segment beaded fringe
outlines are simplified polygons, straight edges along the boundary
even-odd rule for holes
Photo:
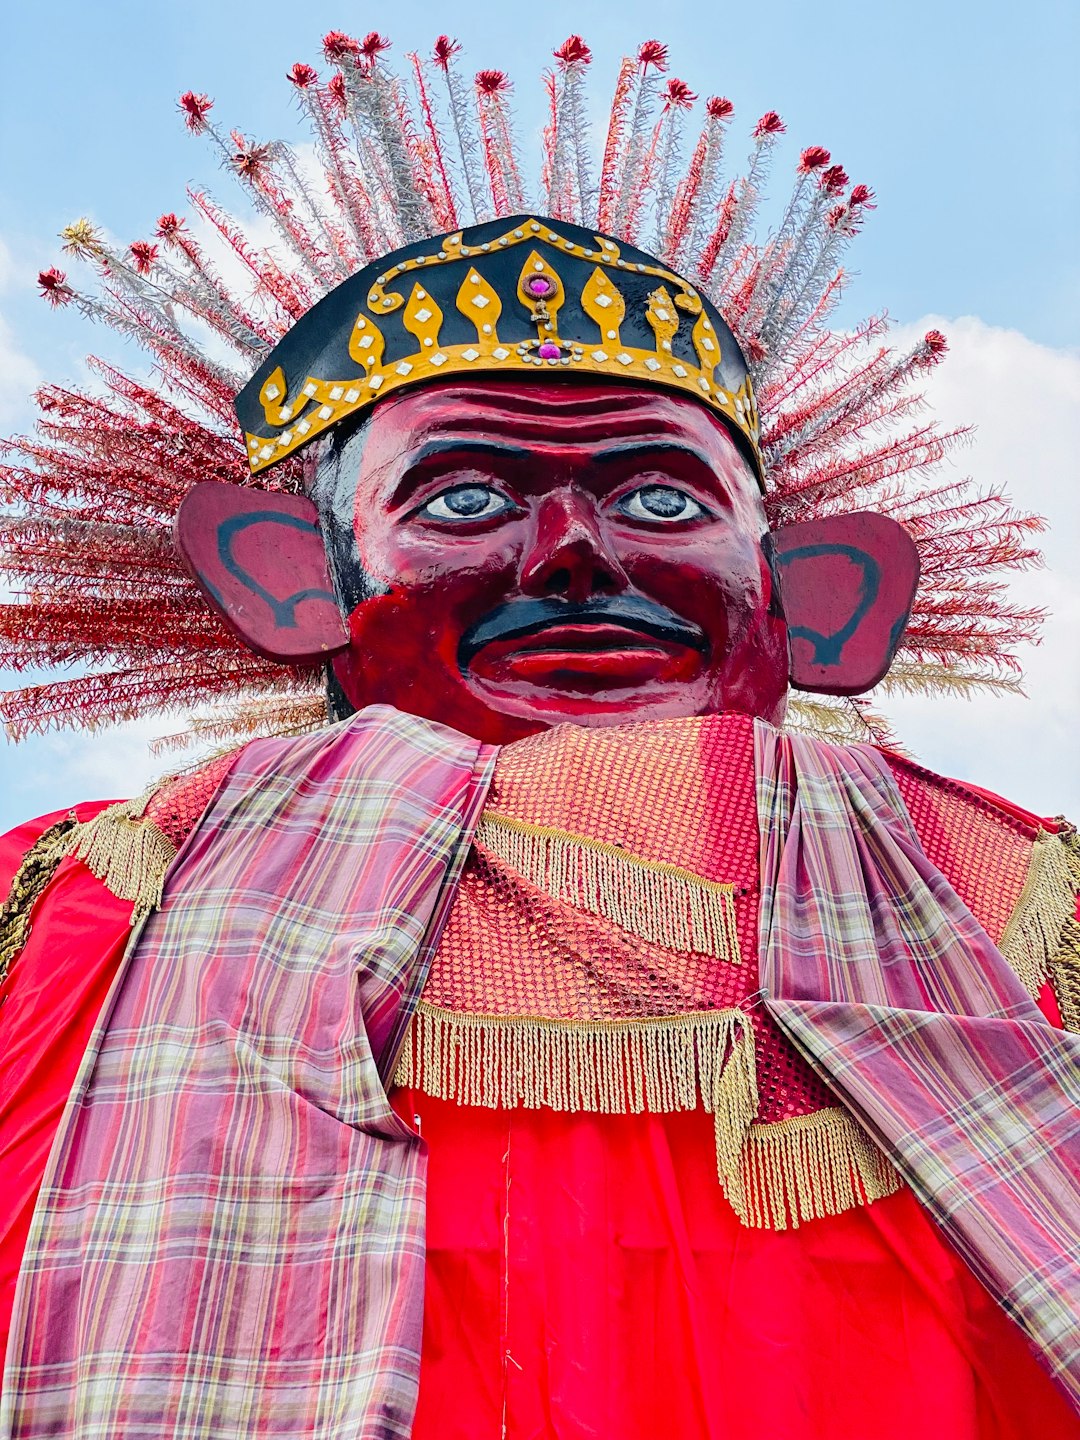
[[[466,1014],[434,1007],[421,1000],[397,1067],[393,1083],[439,1098],[487,1108],[547,1107],[557,1111],[615,1114],[688,1112],[702,1106],[713,1115],[718,1177],[736,1214],[748,1227],[781,1229],[874,1200],[897,1189],[900,1181],[885,1158],[845,1113],[832,1109],[771,1125],[752,1124],[758,1108],[753,1030],[745,1011],[730,1009],[639,1021],[568,1022],[537,1018]]]
[[[0,983],[5,978],[15,957],[24,947],[29,934],[31,910],[66,857],[77,856],[116,898],[135,902],[130,922],[133,928],[161,903],[165,873],[177,852],[175,847],[152,822],[142,815],[151,792],[137,799],[112,805],[81,825],[73,813],[44,832],[27,852],[10,885],[8,894],[0,910]]]
[[[1035,842],[1023,891],[1002,935],[999,948],[1029,993],[1035,998],[1049,977],[1057,990],[1063,979],[1074,1003],[1080,984],[1080,975],[1075,972],[1080,963],[1074,931],[1077,893],[1080,888],[1080,857],[1075,830],[1061,835],[1041,832]],[[1073,1002],[1073,1022],[1065,1022],[1072,1030],[1080,1020]]]
[[[743,1161],[745,1209],[737,1212],[744,1224],[757,1228],[793,1229],[803,1222],[839,1213],[890,1195],[899,1189],[902,1181],[891,1163],[847,1112],[831,1106],[814,1113],[769,1124],[752,1125]]]
[[[1077,919],[1075,909],[1076,895],[1080,890],[1080,837],[1075,829],[1071,829],[1061,837],[1061,845],[1071,870],[1072,907],[1060,930],[1056,951],[1051,955],[1047,969],[1049,979],[1055,994],[1064,1027],[1074,1033],[1080,1033],[1080,923]]]
[[[131,925],[136,926],[161,904],[165,874],[177,852],[171,841],[142,813],[150,794],[111,806],[75,830],[69,849],[117,898],[134,902]]]
[[[741,961],[734,911],[734,887],[729,883],[713,882],[677,865],[643,859],[618,846],[553,828],[533,825],[485,810],[476,832],[475,841],[536,887],[555,898],[608,919],[625,930],[669,950],[702,953],[736,965]]]
[[[31,910],[53,877],[60,863],[70,851],[72,834],[78,827],[73,813],[43,832],[27,852],[11,882],[7,896],[0,908],[0,984],[4,980],[14,959],[24,946],[29,935]]]

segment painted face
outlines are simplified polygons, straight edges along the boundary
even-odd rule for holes
[[[357,606],[350,617],[351,646],[332,662],[351,704],[389,703],[496,744],[563,722],[596,725],[736,710],[779,721],[787,692],[787,647],[783,622],[770,608],[771,576],[760,544],[766,526],[754,475],[720,421],[689,399],[630,386],[514,382],[488,379],[403,393],[374,410],[356,476],[354,526],[362,567],[387,592]]]

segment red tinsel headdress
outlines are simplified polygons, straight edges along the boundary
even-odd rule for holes
[[[908,631],[883,691],[1016,687],[1018,644],[1033,637],[1041,616],[1009,602],[1000,573],[1037,561],[1031,540],[1041,521],[1013,511],[1002,494],[976,495],[965,481],[937,483],[932,470],[961,435],[920,417],[917,381],[946,351],[937,331],[903,354],[887,347],[883,316],[844,332],[828,328],[843,283],[842,256],[873,206],[873,192],[849,178],[820,145],[802,150],[791,195],[772,234],[755,239],[755,224],[782,119],[769,111],[754,125],[746,169],[730,176],[723,162],[732,102],[708,97],[699,134],[686,136],[696,96],[668,71],[667,47],[649,40],[621,64],[598,166],[590,139],[585,84],[592,54],[578,35],[559,47],[545,79],[549,103],[539,190],[530,196],[514,131],[509,78],[499,70],[481,70],[470,87],[461,73],[458,43],[442,36],[428,61],[411,54],[404,78],[387,67],[388,40],[374,32],[360,40],[332,31],[322,44],[330,76],[300,62],[287,75],[313,134],[316,164],[280,143],[259,143],[215,125],[209,98],[189,91],[178,102],[187,128],[208,138],[273,237],[265,244],[203,189],[189,190],[191,217],[162,214],[153,237],[120,249],[84,219],[63,231],[64,251],[98,272],[95,289],[77,289],[57,266],[41,271],[41,293],[54,305],[72,304],[137,341],[153,359],[152,379],[138,380],[92,359],[93,388],[42,387],[36,436],[7,441],[0,473],[0,562],[18,595],[0,610],[0,664],[15,669],[76,665],[82,673],[3,694],[0,715],[14,737],[56,725],[89,727],[171,709],[227,705],[194,722],[190,733],[210,739],[307,728],[324,719],[319,675],[267,662],[245,650],[212,614],[173,552],[168,527],[186,489],[205,478],[251,483],[231,401],[276,342],[316,301],[361,267],[411,240],[529,208],[645,246],[703,290],[723,312],[750,362],[760,410],[769,520],[773,526],[852,509],[876,509],[904,523],[919,547],[923,575]],[[794,721],[847,739],[883,733],[864,702],[801,699],[793,705]],[[299,489],[301,464],[294,457],[260,479],[266,487]]]

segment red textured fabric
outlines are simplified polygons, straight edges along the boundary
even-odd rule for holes
[[[908,1192],[783,1233],[741,1227],[717,1186],[711,1120],[706,1114],[622,1116],[469,1110],[413,1092],[399,1092],[394,1103],[405,1118],[417,1116],[430,1152],[427,1285],[420,1397],[412,1440],[650,1440],[669,1435],[685,1440],[903,1440],[932,1435],[957,1440],[1076,1440],[1078,1420],[1029,1352],[1024,1339],[952,1253]]]
[[[1076,1437],[1077,1422],[1028,1353],[1023,1339],[952,1256],[908,1193],[790,1232],[754,1232],[739,1225],[717,1187],[711,1120],[697,1115],[615,1117],[473,1111],[411,1094],[395,1097],[407,1119],[418,1113],[431,1150],[428,1283],[420,1406],[413,1440],[482,1440],[506,1437],[720,1437],[726,1440],[812,1440],[842,1434],[892,1440],[932,1433],[962,1440]],[[60,1112],[129,933],[129,904],[114,899],[79,863],[67,861],[49,890],[49,925],[34,931],[0,996],[0,1346],[5,1342],[14,1286],[34,1201]],[[0,837],[0,894],[36,836],[67,812],[56,812]],[[1002,803],[1004,814],[1034,834],[1034,819]],[[103,806],[78,806],[81,821]]]
[[[0,1224],[0,1355],[6,1347],[14,1290],[31,1217],[56,1128],[89,1039],[130,935],[131,902],[118,900],[78,861],[64,860],[32,915],[30,936],[0,991]],[[27,850],[44,830],[70,812],[62,811],[31,821],[0,838],[0,895],[4,895]],[[76,806],[76,818],[84,823],[111,801]],[[36,911],[47,905],[47,924],[34,924]]]

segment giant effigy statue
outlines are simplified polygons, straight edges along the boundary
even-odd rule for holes
[[[699,137],[685,130],[694,98],[654,41],[622,64],[599,166],[587,135],[587,46],[575,36],[555,53],[540,188],[526,191],[502,72],[464,81],[453,41],[395,75],[381,37],[325,39],[331,79],[299,63],[288,76],[314,133],[314,158],[217,129],[207,96],[181,97],[187,125],[210,138],[257,213],[246,226],[203,190],[125,250],[84,220],[64,231],[66,250],[99,272],[87,291],[54,266],[40,275],[45,297],[112,325],[150,351],[150,379],[97,362],[90,388],[44,387],[37,435],[8,444],[3,559],[18,595],[0,611],[4,663],[79,669],[3,697],[10,730],[99,723],[186,706],[213,753],[128,800],[80,805],[20,826],[0,847],[0,1321],[6,1334],[0,1437],[569,1440],[1075,1437],[1080,1404],[1078,852],[1073,828],[926,770],[898,750],[865,696],[991,681],[1038,619],[1009,602],[1000,573],[1031,560],[1032,519],[931,473],[948,445],[911,388],[946,348],[936,331],[906,354],[889,349],[882,321],[830,330],[844,251],[874,201],[817,145],[801,151],[792,196],[763,240],[754,224],[781,119],[771,111],[754,128],[748,169],[731,179],[722,162],[732,105],[709,98]]]

